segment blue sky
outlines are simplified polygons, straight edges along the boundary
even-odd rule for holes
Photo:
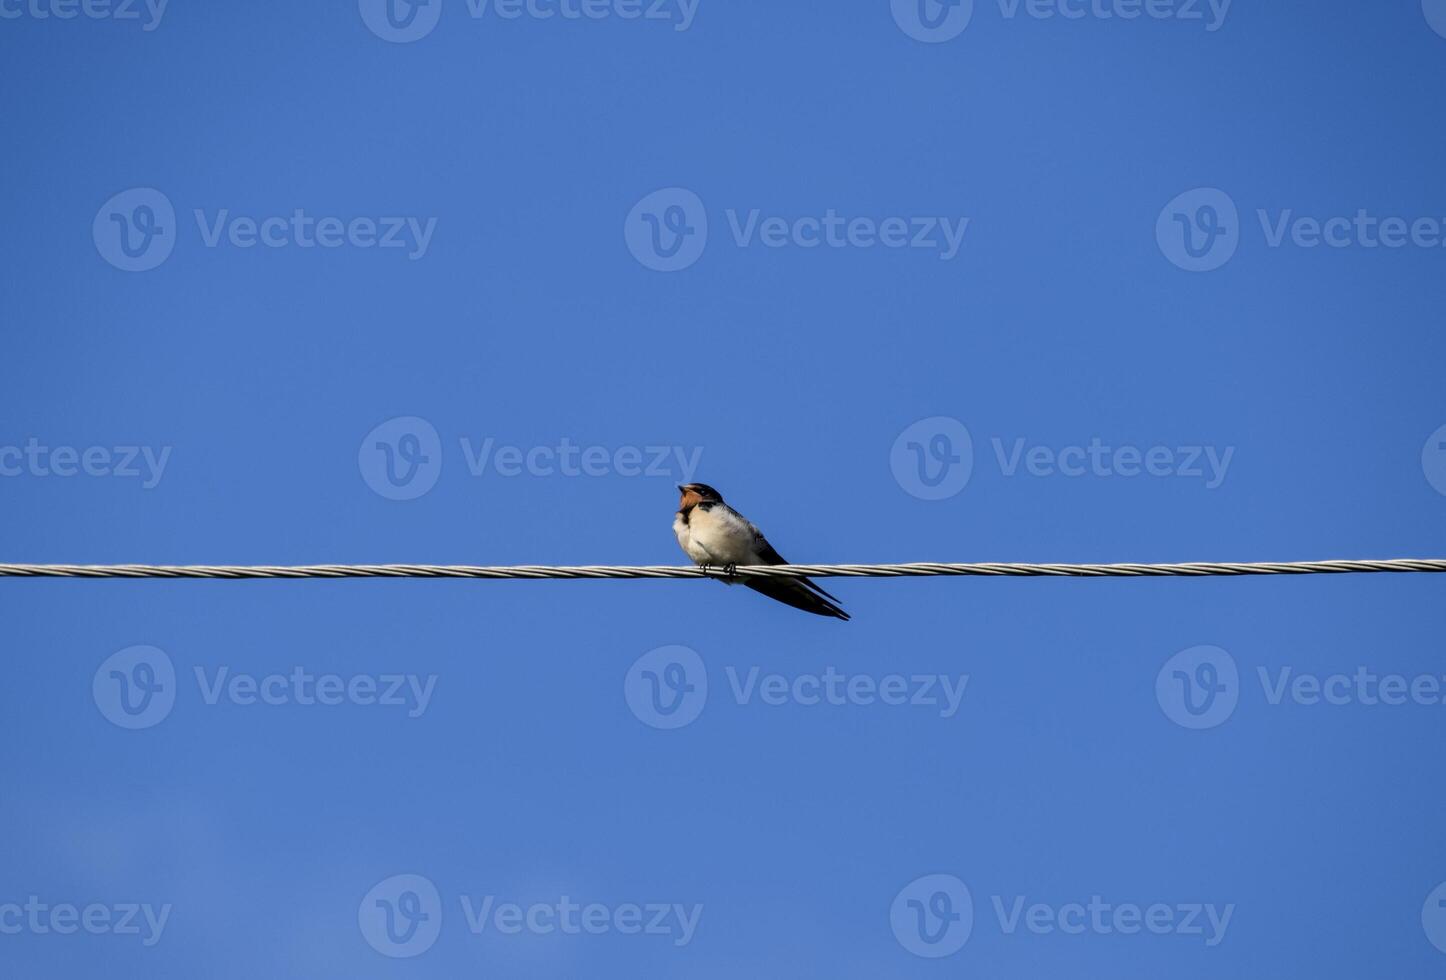
[[[70,6],[58,0],[0,0],[5,158],[0,414],[1,561],[108,563],[681,563],[670,529],[679,479],[710,482],[796,562],[1269,560],[1446,555],[1446,211],[1438,98],[1446,78],[1446,3],[1244,3],[843,0],[827,6],[697,0]],[[10,682],[0,687],[0,733],[9,749],[0,810],[0,973],[27,977],[890,976],[1436,976],[1446,961],[1442,771],[1444,582],[1424,575],[1128,581],[934,579],[829,583],[854,618],[840,624],[709,582],[0,582]]]

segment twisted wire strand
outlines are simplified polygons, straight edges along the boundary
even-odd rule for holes
[[[1076,564],[1060,563],[935,563],[738,566],[733,568],[685,566],[491,566],[399,564],[281,565],[146,565],[0,564],[0,577],[250,579],[375,578],[558,579],[626,579],[757,578],[842,577],[871,578],[945,576],[1159,577],[1379,573],[1446,573],[1446,559],[1405,559],[1272,562],[1230,562]]]

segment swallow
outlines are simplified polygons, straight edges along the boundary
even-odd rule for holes
[[[720,565],[730,570],[734,565],[784,565],[788,563],[773,547],[758,528],[724,502],[719,492],[706,484],[690,483],[677,486],[682,495],[672,526],[682,551],[701,566]],[[846,621],[851,617],[836,603],[840,601],[807,578],[750,578],[742,583],[763,595],[805,611]]]

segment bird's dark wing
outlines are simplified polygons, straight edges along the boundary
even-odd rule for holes
[[[817,587],[807,579],[749,578],[743,583],[751,589],[771,598],[797,608],[817,615],[834,617],[846,621],[850,619],[850,615],[832,601],[817,594]]]
[[[837,615],[844,619],[850,618],[835,604],[841,601],[808,578],[799,578],[792,580],[774,579],[753,579],[746,583],[761,592],[765,591],[754,586],[754,582],[767,582],[783,584],[797,583],[824,600],[831,600],[823,603],[828,609],[819,613],[825,615]],[[784,565],[789,564],[767,540],[765,536],[755,527],[751,525],[755,536],[755,549],[765,565]],[[797,604],[776,595],[771,596],[792,605]]]

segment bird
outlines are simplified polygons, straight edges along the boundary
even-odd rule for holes
[[[784,565],[789,564],[773,547],[758,528],[726,503],[718,491],[705,483],[678,484],[681,496],[673,527],[678,543],[688,557],[706,569],[709,565],[722,565],[730,572],[734,565]],[[778,578],[748,577],[743,584],[764,595],[798,609],[818,615],[847,621],[851,617],[838,604],[839,600],[807,578]]]

